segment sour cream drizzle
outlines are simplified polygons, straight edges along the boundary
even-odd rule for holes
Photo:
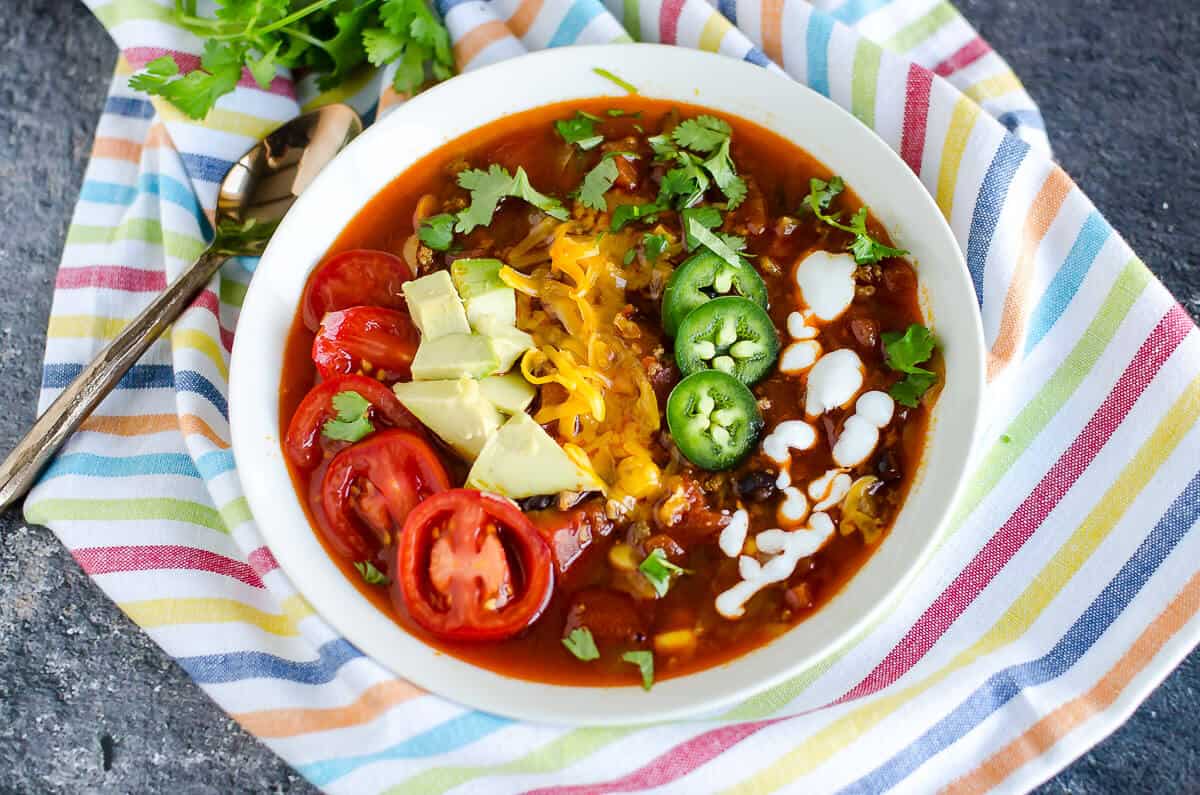
[[[749,519],[747,511],[742,508],[734,512],[729,521],[722,530],[718,539],[718,544],[723,553],[732,558],[739,555],[744,545],[749,526]]]
[[[849,254],[815,251],[799,262],[796,268],[795,279],[805,302],[817,318],[823,321],[833,321],[850,306],[855,294],[855,261]]]
[[[864,368],[860,358],[852,349],[844,348],[827,353],[817,362],[808,375],[806,405],[805,410],[808,417],[815,417],[832,409],[846,406],[861,389],[864,377]]]
[[[776,555],[761,565],[756,558],[744,555],[739,558],[739,570],[742,580],[718,596],[715,603],[717,611],[729,620],[743,616],[746,602],[758,592],[770,584],[786,580],[793,572],[798,561],[817,552],[833,534],[835,528],[833,523],[825,513],[813,513],[806,528],[789,532],[778,529],[765,530],[756,536],[756,545],[762,550]]]
[[[860,396],[855,405],[856,413],[846,420],[832,452],[835,462],[840,467],[849,468],[857,465],[866,459],[874,450],[879,440],[880,430],[891,421],[894,410],[894,400],[887,394],[880,391],[869,391]]]

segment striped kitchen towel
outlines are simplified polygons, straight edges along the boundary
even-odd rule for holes
[[[988,422],[981,459],[941,544],[914,585],[883,619],[792,680],[715,718],[645,727],[566,729],[512,721],[463,708],[395,678],[342,639],[298,596],[262,542],[240,490],[229,447],[226,390],[230,346],[253,261],[231,262],[69,443],[25,504],[28,520],[49,525],[100,587],[189,673],[219,705],[320,788],[342,793],[679,792],[1021,790],[1045,779],[1112,730],[1200,639],[1200,339],[1188,317],[1051,158],[1040,115],[1014,75],[949,3],[934,0],[442,0],[460,68],[468,69],[542,47],[639,39],[712,50],[783,71],[851,110],[898,151],[937,200],[967,256],[990,348]],[[100,346],[202,249],[220,175],[256,138],[307,106],[340,99],[372,114],[400,102],[375,74],[327,94],[282,73],[263,91],[247,76],[201,125],[126,88],[130,72],[167,51],[193,69],[201,42],[171,22],[172,0],[96,0],[90,5],[122,50],[58,273],[41,397],[46,405]]]

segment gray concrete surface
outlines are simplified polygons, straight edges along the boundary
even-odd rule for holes
[[[311,792],[310,787],[216,708],[158,648],[97,591],[46,529],[26,526],[15,509],[0,517],[0,792]],[[1043,108],[1060,161],[1193,314],[1200,315],[1200,194],[1200,12],[1194,0],[958,0],[964,13],[1014,66]],[[64,0],[4,0],[0,14],[0,379],[0,450],[7,450],[33,415],[54,272],[116,52],[99,24],[78,4]],[[1045,793],[1180,792],[1200,790],[1200,725],[1195,721],[1200,664],[1198,651],[1165,681],[1125,726],[1042,788]]]

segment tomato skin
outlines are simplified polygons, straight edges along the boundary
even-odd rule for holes
[[[452,489],[429,497],[410,513],[401,535],[392,587],[392,600],[400,602],[417,624],[441,639],[468,641],[495,641],[512,637],[533,624],[546,609],[554,589],[554,564],[551,553],[540,533],[515,504],[497,495],[469,489]],[[518,562],[521,591],[498,609],[489,609],[481,600],[478,585],[476,559],[488,543],[491,528],[497,528],[508,551]],[[451,575],[449,593],[442,593],[448,609],[442,610],[434,606],[430,570],[433,550],[438,543],[450,548],[459,561],[459,577]]]
[[[311,469],[321,461],[323,450],[341,451],[347,443],[324,439],[321,434],[325,422],[337,416],[330,402],[335,394],[347,391],[356,392],[372,404],[371,418],[379,431],[380,419],[388,426],[415,429],[422,427],[403,406],[388,387],[376,379],[361,375],[354,374],[335,377],[322,382],[309,391],[293,414],[285,439],[285,450],[293,464],[302,469]]]
[[[566,511],[555,509],[538,510],[527,515],[551,548],[559,575],[566,575],[575,563],[580,561],[598,538],[610,535],[615,524],[605,516],[602,502],[596,501],[577,506]]]
[[[406,306],[400,285],[414,277],[412,271],[402,259],[388,252],[369,249],[356,249],[337,254],[318,265],[308,279],[301,302],[302,319],[309,331],[316,331],[326,313],[363,305],[400,309]]]
[[[395,541],[393,529],[402,527],[413,510],[426,498],[450,488],[449,478],[435,451],[421,434],[407,429],[395,428],[377,432],[337,454],[330,462],[321,483],[321,506],[325,516],[326,537],[340,556],[353,561],[369,560],[379,548],[391,546]]]
[[[325,314],[313,343],[312,358],[322,378],[332,378],[338,375],[352,373],[361,369],[365,360],[385,379],[391,381],[407,380],[410,376],[411,364],[420,340],[419,333],[406,312],[378,307],[361,306]]]

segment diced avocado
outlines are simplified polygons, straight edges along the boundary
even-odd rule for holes
[[[535,395],[535,389],[518,371],[501,375],[493,375],[483,378],[480,382],[481,389],[485,397],[502,412],[508,414],[515,414],[524,411],[532,401]]]
[[[499,360],[498,368],[494,372],[500,373],[508,371],[519,358],[527,351],[536,347],[533,338],[527,333],[510,325],[505,325],[492,316],[486,316],[480,319],[477,329],[479,333],[490,338]]]
[[[513,415],[488,442],[478,456],[467,478],[466,487],[495,492],[513,499],[569,491],[581,492],[603,489],[603,485],[581,467],[577,466],[560,446],[527,414],[520,412]]]
[[[424,277],[406,282],[402,286],[411,317],[425,341],[432,340],[451,334],[469,334],[471,330],[460,298],[454,287],[449,272],[437,271]]]
[[[463,377],[479,378],[499,371],[501,362],[491,338],[476,334],[459,334],[455,333],[433,339],[423,338],[412,361],[411,370],[413,379],[417,381],[427,381]]]
[[[487,443],[497,432],[504,418],[483,394],[477,381],[470,378],[448,380],[396,383],[393,389],[400,402],[420,421],[468,461],[474,460]]]
[[[494,316],[502,325],[516,326],[516,305],[515,290],[503,283],[498,274],[504,263],[496,259],[468,259],[456,260],[451,267],[452,280],[465,306],[468,322],[478,330],[478,323],[481,318],[488,315]]]

